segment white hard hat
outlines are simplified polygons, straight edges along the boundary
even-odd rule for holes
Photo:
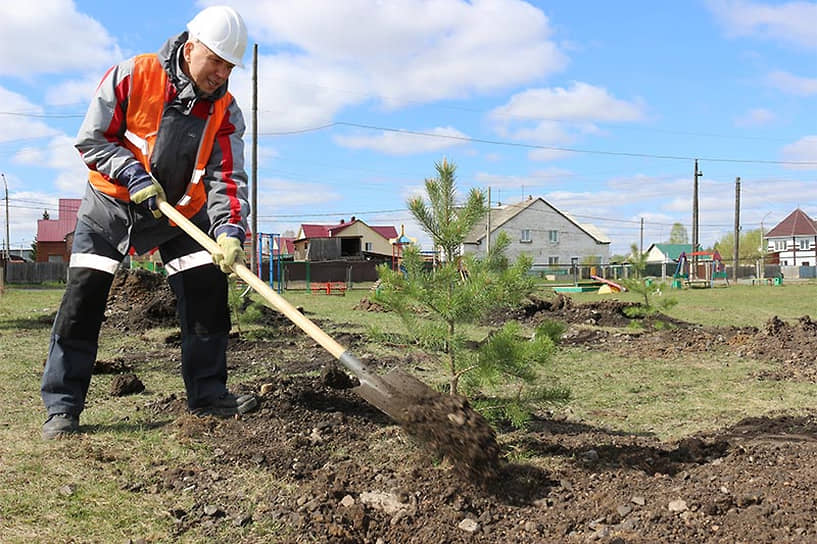
[[[187,25],[190,38],[195,38],[224,60],[236,66],[243,67],[242,58],[244,54],[247,42],[247,30],[244,22],[240,15],[233,8],[226,6],[211,6],[198,13]]]

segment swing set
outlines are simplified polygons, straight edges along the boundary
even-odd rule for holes
[[[671,286],[679,289],[684,287],[699,288],[714,288],[716,280],[723,280],[727,287],[729,284],[725,266],[718,251],[710,252],[699,251],[687,253],[681,252]],[[691,275],[693,263],[697,264],[695,273]]]

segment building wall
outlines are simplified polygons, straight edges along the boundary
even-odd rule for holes
[[[392,249],[390,242],[366,225],[358,222],[341,231],[340,237],[361,237],[361,250],[386,255],[391,255]],[[366,242],[372,243],[372,249],[366,250]]]
[[[501,231],[506,231],[511,241],[505,254],[512,261],[522,254],[531,255],[534,265],[550,265],[550,258],[557,258],[559,266],[570,265],[572,258],[577,257],[580,263],[586,262],[589,257],[597,257],[601,264],[609,262],[609,244],[601,244],[570,221],[543,202],[539,201],[533,204],[508,221],[500,228],[491,233],[492,244]],[[465,244],[464,253],[475,253],[480,256],[485,256],[486,245],[484,240],[479,244]],[[523,228],[530,231],[530,241],[521,241]],[[555,243],[549,239],[551,230],[556,230],[558,239]]]
[[[813,236],[795,236],[791,237],[774,237],[766,239],[767,245],[767,253],[777,254],[777,262],[782,266],[813,266],[817,265],[817,237]]]
[[[69,261],[70,253],[65,242],[37,242],[37,262],[62,262],[66,263]]]

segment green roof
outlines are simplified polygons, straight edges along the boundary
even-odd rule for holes
[[[680,257],[681,253],[692,253],[692,244],[681,244],[659,243],[654,244],[654,246],[670,259],[676,262]]]

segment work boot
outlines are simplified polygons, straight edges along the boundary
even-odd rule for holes
[[[79,417],[65,413],[51,414],[42,427],[42,436],[43,440],[54,440],[68,435],[77,433],[79,429]]]
[[[238,414],[245,414],[257,408],[258,404],[257,398],[250,394],[237,396],[230,392],[226,392],[209,403],[191,410],[194,415],[201,416],[212,416],[226,418],[232,417]]]

